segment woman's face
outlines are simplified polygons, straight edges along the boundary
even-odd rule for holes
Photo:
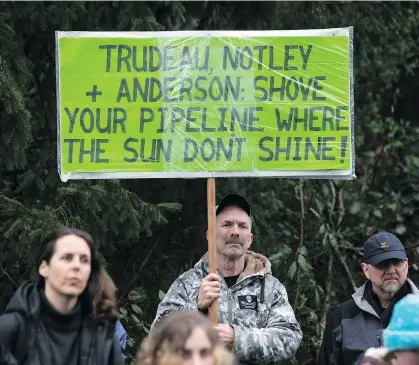
[[[48,264],[44,260],[39,269],[40,274],[45,278],[46,285],[55,293],[62,296],[71,297],[77,297],[85,290],[91,271],[91,253],[90,248],[84,239],[75,235],[68,235],[58,239],[55,244],[54,252]]]
[[[215,361],[214,362],[213,346],[208,337],[205,331],[201,328],[195,328],[185,343],[183,351],[183,365],[214,365]]]

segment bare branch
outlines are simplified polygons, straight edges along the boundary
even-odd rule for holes
[[[311,211],[316,217],[322,221],[323,221],[323,218],[321,216],[314,208],[310,207],[309,211]]]
[[[345,215],[345,209],[343,195],[343,189],[340,189],[338,193],[338,206],[339,210],[338,217],[338,225],[336,226],[340,227],[342,222]]]
[[[367,189],[361,192],[362,195],[368,191],[371,190],[375,182],[375,180],[377,173],[378,168],[381,161],[384,155],[385,147],[384,143],[382,143],[380,147],[381,147],[381,149],[378,153],[378,149],[379,147],[376,148],[376,159],[374,164],[372,177],[369,185]]]
[[[334,185],[332,180],[327,181],[329,182],[330,190],[332,195],[330,200],[328,204],[327,204],[329,208],[328,213],[329,219],[329,223],[331,227],[334,227],[335,226],[333,218],[334,214],[335,207],[336,203],[336,190],[335,185]]]
[[[3,275],[5,275],[16,287],[16,283],[15,282],[5,270],[1,264],[0,267],[0,268]]]
[[[300,254],[300,251],[304,245],[304,228],[305,214],[304,197],[303,182],[304,181],[300,180],[299,188],[297,192],[297,197],[299,198],[300,202],[300,211],[301,215],[300,220],[300,241],[299,246],[296,253],[296,257],[295,260],[297,261]],[[300,270],[298,266],[298,261],[297,264],[297,283],[296,294],[294,300],[294,309],[296,309],[297,308],[300,291]]]
[[[339,260],[344,268],[344,269],[351,284],[354,291],[358,290],[357,289],[357,287],[355,281],[347,264],[344,257],[340,252],[337,246],[331,242],[331,245],[336,256]]]
[[[337,247],[340,249],[344,249],[353,251],[361,255],[363,255],[363,247],[355,247],[349,244],[344,244],[346,245],[338,245]]]
[[[333,255],[331,250],[329,250],[328,266],[328,270],[327,281],[325,291],[325,300],[323,309],[323,313],[321,319],[326,318],[328,308],[330,300],[330,294],[333,281],[332,275],[333,263]]]
[[[300,240],[299,249],[301,249],[304,244],[304,227],[305,215],[304,196],[303,186],[303,182],[302,180],[299,187],[300,207],[301,212],[300,223]]]

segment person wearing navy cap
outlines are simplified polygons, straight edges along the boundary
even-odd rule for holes
[[[388,326],[382,333],[384,347],[368,349],[360,365],[415,365],[419,364],[419,318],[417,314],[419,306],[419,295],[408,294],[394,305],[394,309]]]
[[[209,307],[215,299],[219,299],[218,314],[218,323],[215,327],[220,341],[235,354],[240,364],[276,364],[284,362],[294,356],[302,340],[302,331],[289,302],[287,292],[283,284],[271,274],[271,262],[264,256],[249,250],[253,241],[251,211],[250,203],[241,194],[233,193],[225,196],[216,207],[216,237],[217,273],[209,273],[208,257],[207,253],[189,270],[177,278],[158,307],[156,317],[152,325],[151,333],[162,318],[170,313],[178,311],[195,311],[207,316]]]
[[[382,331],[388,325],[394,305],[401,299],[410,293],[419,294],[417,287],[408,277],[408,261],[404,247],[400,240],[394,234],[386,232],[380,232],[371,236],[364,244],[364,258],[361,264],[362,270],[367,280],[352,296],[349,300],[335,308],[327,317],[323,339],[318,358],[317,365],[350,365],[358,363],[367,349],[382,346]]]

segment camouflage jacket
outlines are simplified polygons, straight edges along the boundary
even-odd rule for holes
[[[245,268],[235,284],[229,288],[224,280],[221,280],[221,296],[219,302],[219,308],[218,319],[219,323],[228,323],[234,328],[235,332],[233,351],[241,364],[249,363],[258,364],[276,364],[284,361],[294,356],[302,340],[302,330],[288,301],[288,297],[285,287],[271,273],[271,265],[268,259],[262,255],[249,251],[246,255],[246,263]],[[208,273],[207,254],[193,268],[179,276],[171,286],[162,302],[158,305],[157,314],[151,328],[164,316],[175,311],[197,311],[196,302],[200,287],[200,282]]]

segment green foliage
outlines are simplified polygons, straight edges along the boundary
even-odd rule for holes
[[[0,111],[0,144],[2,147],[0,151],[0,167],[9,171],[15,168],[21,168],[25,165],[26,158],[24,150],[31,138],[30,123],[30,112],[26,109],[23,96],[19,88],[10,72],[5,60],[0,56],[0,100],[1,104]]]
[[[217,197],[231,191],[240,191],[250,199],[254,215],[254,242],[251,248],[270,257],[275,275],[287,286],[290,301],[303,328],[304,339],[293,364],[314,363],[322,334],[322,322],[329,306],[346,300],[364,280],[359,265],[362,258],[362,244],[368,235],[379,230],[392,231],[399,235],[407,247],[411,264],[410,277],[418,279],[418,266],[413,263],[418,259],[419,205],[419,125],[417,120],[419,83],[418,3],[281,2],[80,2],[3,3],[0,15],[0,305],[4,307],[17,286],[37,271],[36,256],[43,238],[49,229],[63,225],[84,228],[94,236],[107,267],[117,284],[120,296],[121,320],[129,335],[127,364],[131,362],[154,317],[157,305],[175,278],[182,272],[190,268],[206,251],[206,180],[175,180],[73,181],[62,184],[57,173],[56,138],[55,30],[122,31],[274,29],[298,29],[354,26],[356,181],[276,179],[217,179]]]
[[[147,325],[143,309],[141,307],[148,298],[145,289],[138,287],[129,292],[128,296],[128,300],[123,307],[120,308],[120,320],[124,327],[130,335],[127,341],[127,361],[132,362],[135,356],[136,351],[140,344],[141,338],[149,333],[149,326]]]

